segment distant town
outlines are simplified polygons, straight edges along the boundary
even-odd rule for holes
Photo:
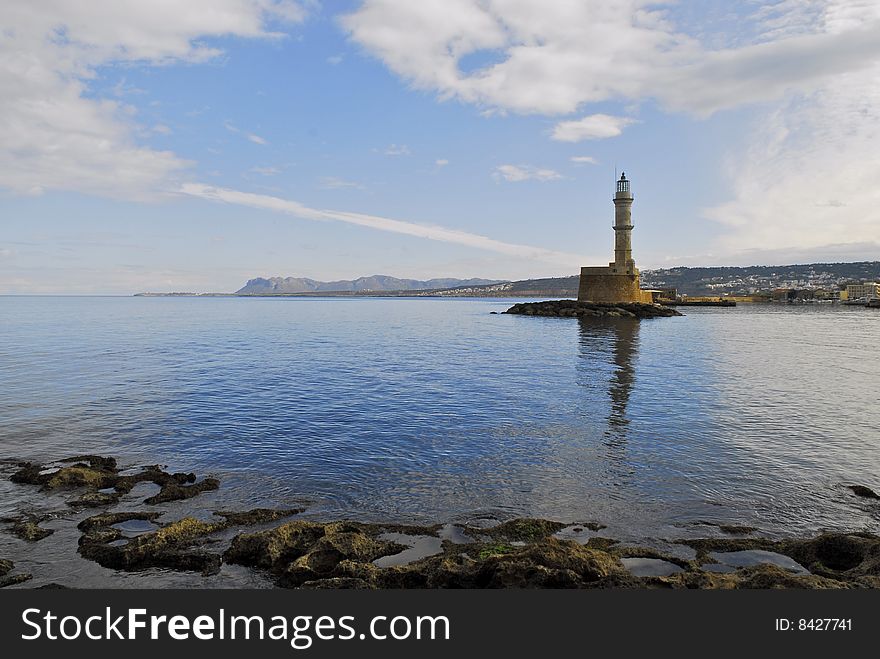
[[[880,297],[880,261],[849,263],[823,263],[777,266],[721,267],[681,267],[641,271],[641,288],[652,290],[662,299],[698,298],[725,298],[747,302],[853,301]],[[475,296],[528,297],[549,296],[564,297],[578,295],[578,279],[577,275],[569,277],[538,279],[457,288],[431,292],[431,294],[449,296]]]
[[[642,286],[653,288],[676,288],[680,295],[698,296],[702,295],[727,296],[764,296],[782,300],[807,299],[846,299],[848,287],[880,282],[880,261],[848,263],[823,263],[777,266],[725,267],[697,268],[678,268],[642,271]]]

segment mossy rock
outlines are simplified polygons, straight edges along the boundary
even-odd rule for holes
[[[25,574],[11,575],[9,574],[14,567],[14,563],[10,560],[6,559],[0,559],[0,588],[18,584],[30,580],[33,576],[30,574]]]
[[[735,573],[736,587],[740,589],[789,589],[793,588],[804,589],[842,589],[853,587],[844,582],[815,575],[795,575],[775,565],[763,564],[740,569]]]
[[[63,467],[53,474],[45,483],[44,488],[52,490],[61,488],[84,487],[89,487],[95,489],[100,489],[108,487],[112,484],[113,475],[103,471],[99,471],[88,467],[72,466],[70,467]]]
[[[85,455],[64,459],[59,462],[72,464],[47,473],[40,464],[27,462],[18,464],[19,469],[10,477],[13,482],[40,486],[45,490],[84,488],[89,490],[78,498],[67,502],[71,507],[97,507],[113,505],[118,502],[121,496],[130,492],[138,483],[151,482],[159,486],[160,491],[143,502],[152,505],[189,499],[205,492],[217,490],[221,484],[217,479],[209,477],[197,482],[197,476],[192,473],[170,473],[155,465],[147,466],[136,474],[120,475],[116,460],[111,457]],[[112,488],[114,492],[98,492]]]
[[[37,520],[33,519],[23,519],[14,523],[11,528],[12,534],[21,539],[30,542],[36,542],[45,538],[53,534],[54,530],[40,527]]]
[[[478,556],[481,560],[494,556],[509,554],[515,552],[516,550],[513,546],[503,543],[495,543],[486,545],[479,549]]]
[[[210,477],[190,485],[182,485],[172,482],[162,486],[159,493],[144,500],[147,505],[153,505],[188,499],[205,492],[217,490],[220,484],[217,479]]]
[[[86,533],[80,538],[79,551],[84,557],[95,561],[104,567],[132,571],[155,567],[197,571],[207,574],[217,573],[220,565],[220,556],[202,551],[195,551],[191,548],[209,535],[225,528],[223,523],[209,523],[190,518],[185,518],[167,525],[153,532],[137,536],[118,546],[110,545],[114,541],[123,539],[123,533],[102,522],[112,524],[123,520],[121,515],[107,515],[97,522],[93,520]],[[129,514],[128,519],[150,519],[157,513]]]
[[[880,537],[870,534],[824,534],[808,541],[786,541],[779,544],[777,551],[791,557],[806,567],[813,573],[833,578],[853,579],[864,576],[880,576]]]
[[[514,541],[534,542],[552,535],[568,525],[564,523],[537,518],[519,518],[502,523],[497,526],[481,531],[493,538],[501,538]]]
[[[295,520],[266,531],[237,535],[223,556],[226,562],[261,568],[280,570],[288,563],[305,554],[312,545],[324,535],[324,524],[300,520]]]
[[[286,518],[304,512],[305,508],[277,509],[271,509],[260,508],[242,512],[216,511],[214,514],[225,519],[228,526],[246,526],[264,524]]]
[[[337,574],[340,564],[346,563],[347,569],[356,564],[369,564],[377,558],[402,551],[406,548],[395,543],[381,541],[369,534],[370,526],[344,522],[338,522],[326,524],[297,520],[266,531],[237,535],[224,555],[224,561],[267,569],[278,575],[278,584],[285,587],[296,587],[310,581],[327,578],[353,576],[349,574]]]

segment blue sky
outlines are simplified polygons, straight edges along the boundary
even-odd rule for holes
[[[575,274],[579,265],[599,265],[611,259],[614,172],[625,168],[635,188],[635,256],[640,267],[859,260],[880,255],[880,219],[876,181],[880,180],[880,7],[862,1],[622,3],[506,0],[275,2],[268,0],[49,2],[39,8],[13,0],[0,11],[0,293],[110,293],[235,290],[251,277],[281,275],[333,279],[380,273],[419,279],[440,276],[515,278]]]

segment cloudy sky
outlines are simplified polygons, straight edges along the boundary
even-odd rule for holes
[[[634,185],[635,259],[643,267],[880,259],[880,3],[875,0],[682,0],[675,2],[580,0],[149,0],[4,0],[0,5],[0,293],[112,293],[235,290],[250,277],[280,275],[331,279],[376,274],[421,278],[440,276],[517,278],[573,274],[579,266],[603,264],[612,257],[613,173],[625,168]]]

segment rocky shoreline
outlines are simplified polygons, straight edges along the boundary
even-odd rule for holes
[[[574,524],[542,519],[512,519],[487,528],[447,524],[421,526],[340,521],[320,522],[298,518],[305,509],[255,509],[241,512],[215,511],[205,519],[186,517],[164,521],[169,511],[142,508],[189,499],[221,485],[216,479],[198,479],[194,474],[168,473],[156,464],[123,473],[113,458],[87,454],[45,464],[15,463],[10,481],[66,498],[68,509],[57,514],[80,515],[89,508],[103,509],[78,521],[78,554],[105,568],[127,572],[157,568],[213,575],[225,564],[241,566],[267,574],[278,588],[654,588],[734,589],[739,588],[880,588],[880,536],[862,532],[824,534],[808,539],[778,540],[755,536],[755,528],[715,524],[719,537],[673,540],[680,550],[669,554],[650,547],[625,544],[600,534],[604,526],[596,522]],[[51,531],[40,526],[44,518],[26,513],[2,519],[5,530],[30,543],[47,541]],[[160,493],[126,510],[111,510],[135,483],[148,481],[159,485]],[[32,575],[16,570],[13,561],[0,558],[0,587],[26,583]],[[870,501],[878,497],[869,487],[848,486],[854,496]]]
[[[663,317],[680,316],[684,315],[670,307],[657,304],[631,303],[606,304],[602,303],[582,302],[575,300],[550,300],[552,301],[531,302],[515,304],[503,313],[521,315],[549,317],[576,317],[580,318],[601,317],[620,317],[641,319]]]

